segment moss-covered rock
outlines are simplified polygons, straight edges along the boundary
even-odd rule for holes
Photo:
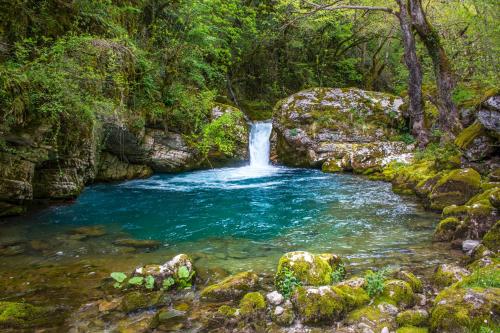
[[[283,303],[283,304],[276,307],[271,312],[271,318],[273,322],[280,326],[289,326],[294,322],[295,316],[295,312],[294,312],[292,303],[288,300]]]
[[[238,310],[235,308],[228,305],[223,305],[219,307],[217,311],[218,313],[219,314],[225,317],[231,318],[236,316]]]
[[[0,327],[9,328],[26,328],[43,325],[50,323],[51,319],[48,315],[50,311],[45,308],[32,305],[27,303],[7,302],[0,302]]]
[[[328,323],[332,323],[340,319],[342,314],[345,310],[345,303],[344,298],[340,295],[330,286],[323,286],[318,288],[310,287],[299,287],[295,290],[292,301],[299,315],[303,322],[309,324]]]
[[[425,327],[406,326],[405,326],[398,328],[396,331],[396,333],[428,333],[429,331],[429,329]]]
[[[457,218],[465,216],[467,213],[468,207],[465,205],[459,205],[461,206],[455,205],[451,205],[445,207],[442,212],[442,215],[444,218],[449,217],[457,217]]]
[[[493,227],[484,235],[482,242],[486,247],[492,251],[498,252],[500,249],[500,221],[497,221]]]
[[[207,287],[201,291],[201,298],[205,300],[216,301],[236,300],[239,299],[248,292],[256,289],[258,285],[258,276],[252,272],[242,272],[228,277],[216,284]]]
[[[414,310],[408,310],[398,313],[396,320],[399,326],[427,326],[428,318],[429,320],[429,315],[427,311],[423,309],[418,309]]]
[[[453,170],[442,176],[433,188],[429,196],[431,208],[440,210],[447,206],[455,204],[460,205],[464,204],[481,190],[481,177],[479,173],[473,169],[469,168],[465,169],[459,169]]]
[[[288,252],[280,258],[278,265],[276,276],[276,281],[278,282],[284,278],[284,274],[287,269],[293,272],[296,278],[300,280],[303,285],[309,285],[314,286],[327,285],[331,283],[331,274],[334,268],[332,265],[337,266],[340,262],[340,258],[334,255],[328,254],[317,255],[302,251]]]
[[[464,277],[469,275],[470,273],[469,271],[461,267],[454,265],[446,264],[442,264],[437,267],[433,275],[432,280],[434,285],[438,287],[446,287],[451,285],[459,281]]]
[[[454,217],[447,217],[439,222],[434,233],[433,238],[436,241],[440,241],[440,242],[453,240],[456,234],[457,228],[459,228],[462,223],[458,218]]]
[[[432,332],[453,333],[464,333],[478,330],[480,326],[487,327],[498,327],[494,314],[500,305],[500,288],[476,288],[472,289],[466,288],[455,288],[451,287],[445,289],[436,297],[431,314],[430,324]]]
[[[369,329],[374,332],[381,332],[384,327],[386,327],[390,330],[395,329],[397,325],[395,321],[394,314],[389,312],[382,306],[369,305],[355,310],[347,314],[346,321],[347,325],[355,325],[358,327],[365,327]]]
[[[395,275],[396,279],[402,280],[406,282],[411,286],[412,290],[416,293],[422,293],[423,291],[423,285],[421,280],[412,273],[408,271],[398,271]]]
[[[401,280],[392,279],[394,280],[388,280],[384,282],[384,289],[381,295],[376,299],[376,303],[385,302],[396,305],[401,308],[405,308],[411,306],[415,303],[415,296],[413,291],[409,283]]]
[[[322,164],[322,170],[323,172],[332,173],[340,172],[344,170],[343,164],[344,166],[344,164],[341,159],[339,159],[341,160],[332,158],[330,159],[329,159]]]
[[[261,293],[257,292],[252,292],[244,295],[239,304],[240,312],[241,315],[247,317],[253,317],[257,315],[261,314],[265,311],[266,307],[266,302],[264,297]]]
[[[357,308],[366,304],[370,301],[370,298],[366,291],[362,286],[358,286],[354,287],[347,284],[343,284],[341,285],[337,285],[332,287],[335,292],[343,298],[347,310],[348,310]]]

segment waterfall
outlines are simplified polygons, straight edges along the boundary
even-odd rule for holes
[[[264,168],[269,166],[270,144],[270,136],[272,129],[272,122],[253,122],[251,128],[250,137],[249,141],[250,163],[250,168]]]

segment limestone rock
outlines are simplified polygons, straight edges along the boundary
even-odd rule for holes
[[[151,168],[145,165],[135,164],[131,164],[120,161],[117,157],[105,152],[101,154],[98,171],[96,178],[97,181],[112,181],[127,180],[139,178],[146,178],[152,175],[153,171]]]
[[[401,142],[386,140],[398,135],[397,127],[404,120],[400,108],[403,103],[402,99],[391,95],[352,88],[347,89],[329,88],[312,88],[295,94],[278,102],[274,110],[273,121],[273,128],[277,136],[275,146],[278,161],[292,166],[308,166],[319,167],[324,163],[329,161],[324,170],[338,171],[338,169],[364,171],[375,168],[379,168],[383,164],[395,159],[405,159],[404,155],[410,152],[411,148]]]
[[[433,282],[436,286],[441,287],[445,287],[459,281],[464,277],[469,275],[470,273],[469,271],[461,267],[454,265],[446,264],[442,264],[437,267],[434,273],[433,278]]]

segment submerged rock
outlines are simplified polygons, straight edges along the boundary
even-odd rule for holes
[[[252,272],[243,272],[228,277],[216,284],[207,287],[201,291],[201,295],[202,299],[213,301],[239,300],[244,294],[257,288],[259,280],[257,275]]]
[[[113,244],[119,246],[138,248],[145,248],[154,249],[158,248],[161,244],[159,241],[153,240],[148,240],[126,239],[119,239],[115,241],[114,240]]]
[[[5,302],[0,302],[0,327],[15,328],[27,328],[49,324],[54,320],[49,316],[53,311],[46,308],[32,305],[27,303]]]
[[[70,230],[70,233],[76,235],[81,235],[85,237],[99,237],[105,235],[106,233],[104,226],[98,225],[96,226],[86,226],[77,228]]]

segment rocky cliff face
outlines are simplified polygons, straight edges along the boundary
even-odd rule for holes
[[[353,170],[359,172],[380,167],[396,159],[405,159],[414,147],[397,140],[400,128],[404,125],[401,107],[403,103],[402,99],[388,94],[352,89],[315,88],[297,93],[279,102],[274,109],[273,127],[275,132],[273,147],[276,161],[295,166],[322,167],[327,171]]]
[[[66,133],[45,122],[30,123],[7,133],[2,133],[5,139],[5,146],[0,147],[0,216],[16,215],[24,213],[28,205],[34,201],[66,200],[78,197],[86,184],[96,181],[115,181],[148,177],[154,172],[176,172],[206,167],[210,164],[197,150],[194,143],[188,142],[183,134],[155,128],[132,129],[119,119],[110,117],[101,117],[100,119],[81,125],[81,130],[77,133]],[[207,159],[223,163],[247,159],[248,131],[245,120],[242,115],[238,122],[240,128],[236,151],[232,157],[215,150],[211,151]],[[231,107],[218,105],[213,111],[212,120],[225,113],[237,110]]]

